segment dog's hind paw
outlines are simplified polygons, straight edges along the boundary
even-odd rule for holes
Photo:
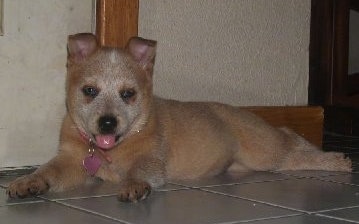
[[[128,181],[124,183],[123,183],[118,193],[118,200],[124,202],[137,202],[141,200],[144,200],[150,194],[151,190],[151,185],[146,182],[132,181]]]
[[[324,170],[332,171],[351,172],[352,170],[352,164],[351,159],[345,156],[345,154],[337,152],[328,152],[321,154],[317,159],[319,164],[322,166]]]
[[[337,155],[337,166],[338,170],[346,172],[351,172],[352,170],[352,162],[350,158],[345,156],[345,155],[341,153],[337,153],[340,155]]]
[[[348,172],[352,172],[352,164],[351,160],[342,153],[338,152],[333,152],[311,151],[299,151],[289,154],[289,155],[281,166],[278,170],[316,170],[331,171]]]

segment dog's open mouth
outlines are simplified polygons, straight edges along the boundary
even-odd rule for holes
[[[110,134],[106,134],[108,135],[95,135],[96,145],[100,148],[106,150],[108,150],[114,147],[117,141],[119,140],[120,136],[121,135]]]

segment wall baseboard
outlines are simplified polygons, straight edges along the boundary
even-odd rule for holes
[[[252,112],[261,117],[265,120],[270,124],[276,127],[282,127],[284,126],[290,128],[313,144],[319,147],[322,147],[323,131],[323,127],[324,111],[322,107],[318,106],[260,106],[256,107],[243,107],[243,109],[246,109]]]
[[[16,176],[20,176],[28,174],[33,172],[40,166],[38,165],[33,165],[35,166],[30,166],[12,167],[0,167],[0,179],[1,177]]]

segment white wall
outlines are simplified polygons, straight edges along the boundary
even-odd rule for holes
[[[91,32],[91,25],[92,0],[4,0],[4,35],[0,37],[0,135],[0,167],[42,164],[54,155],[57,149],[61,120],[65,112],[64,95],[64,83],[66,67],[66,47],[67,35],[78,32]]]
[[[155,92],[159,95],[172,98],[186,100],[205,100],[225,102],[236,105],[307,105],[308,66],[310,19],[310,0],[184,0],[180,1],[172,0],[140,0],[139,36],[158,40],[158,51],[155,69]]]

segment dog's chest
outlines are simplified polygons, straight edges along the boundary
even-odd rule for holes
[[[105,181],[118,182],[120,182],[124,177],[123,173],[126,173],[119,168],[119,166],[114,164],[115,163],[103,163],[96,173],[95,176],[100,178]]]

